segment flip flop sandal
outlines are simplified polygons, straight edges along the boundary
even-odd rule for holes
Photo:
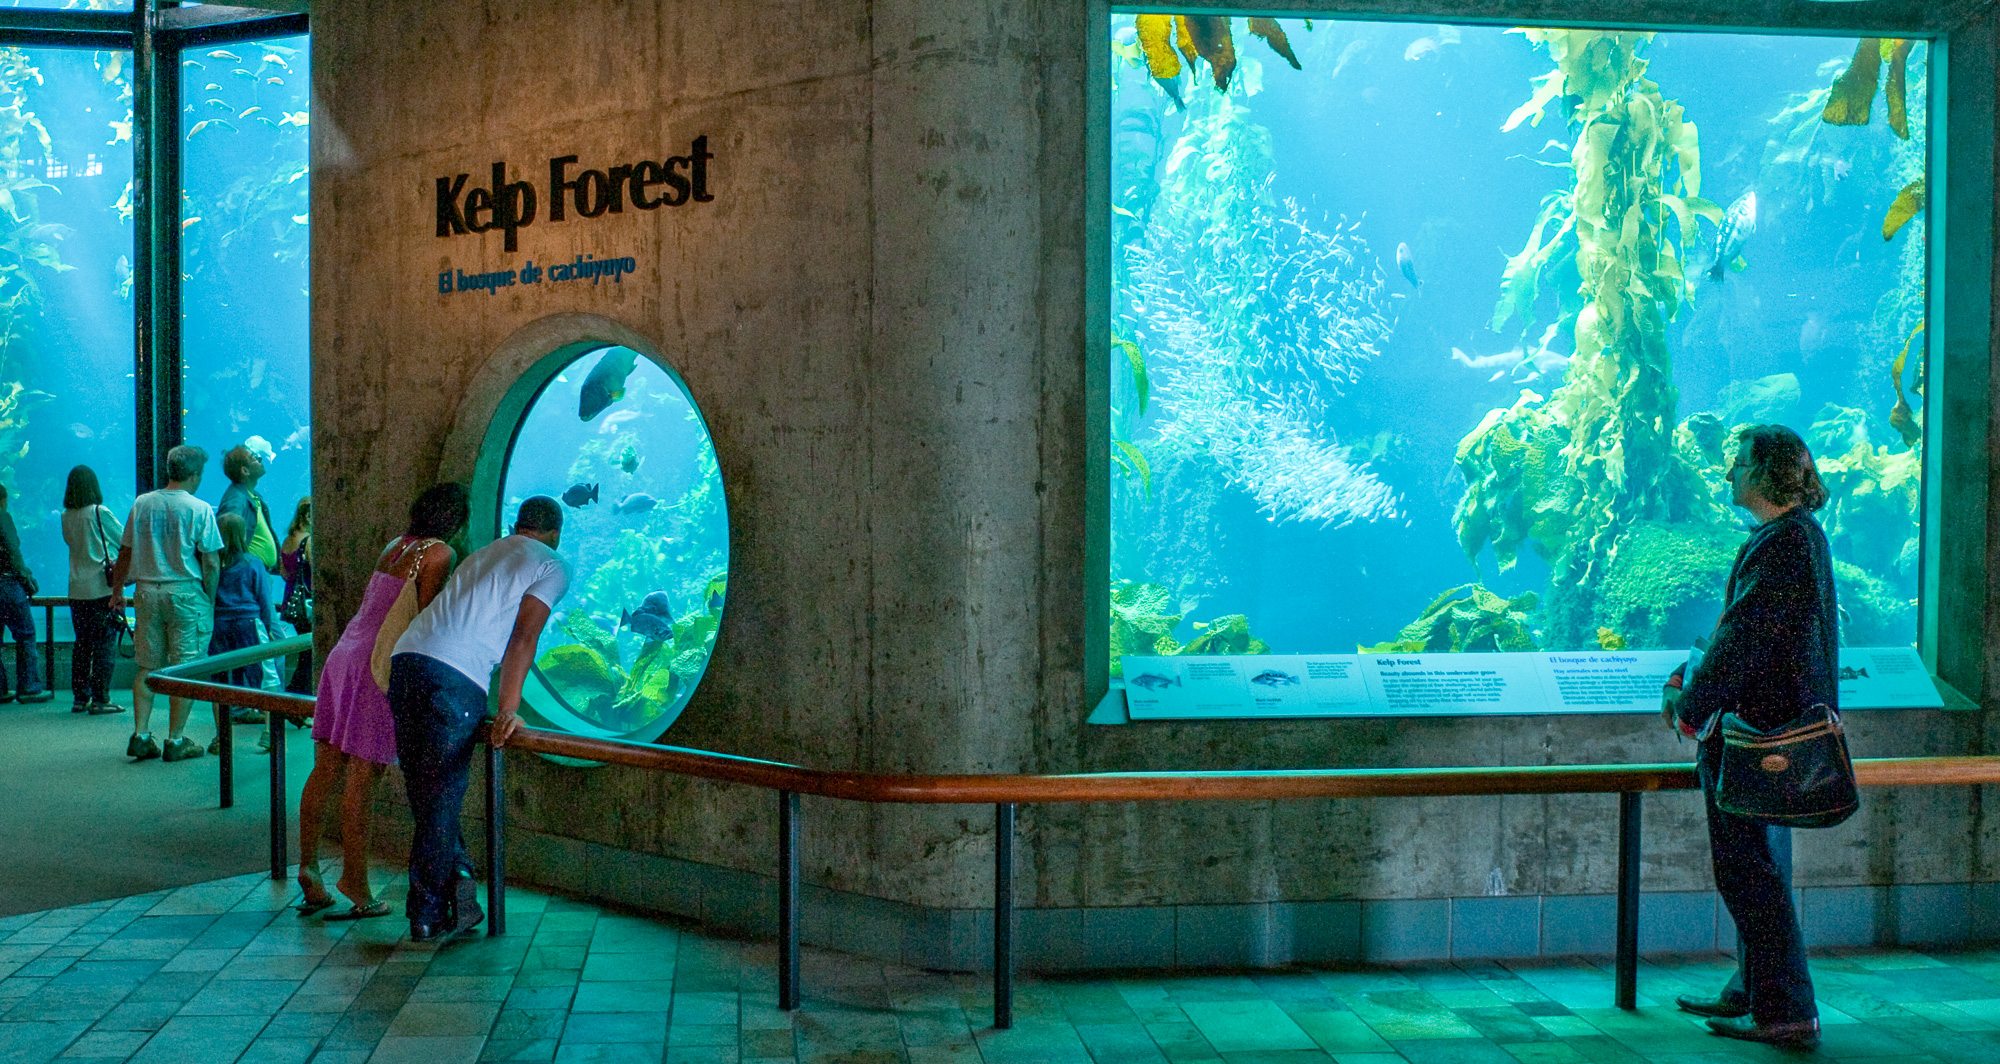
[[[336,903],[332,898],[322,901],[303,901],[291,907],[300,919],[332,907]]]
[[[363,920],[391,915],[393,910],[388,902],[379,900],[367,906],[354,906],[340,912],[330,913],[322,919],[327,922]]]

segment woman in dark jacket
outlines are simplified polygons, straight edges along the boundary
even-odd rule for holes
[[[1781,728],[1818,703],[1836,709],[1838,624],[1828,542],[1813,515],[1828,498],[1805,443],[1793,431],[1777,425],[1752,425],[1738,433],[1738,454],[1728,473],[1735,505],[1750,511],[1759,522],[1733,563],[1724,597],[1725,607],[1707,650],[1691,678],[1677,672],[1668,687],[1665,712],[1687,734],[1700,739],[1697,765],[1704,791],[1716,886],[1739,931],[1739,972],[1716,998],[1681,997],[1680,1008],[1706,1017],[1715,1034],[1787,1046],[1812,1046],[1820,1040],[1817,1012],[1790,886],[1791,850],[1790,830],[1726,813],[1716,805],[1715,784],[1722,750],[1721,717],[1730,711],[1761,731]]]

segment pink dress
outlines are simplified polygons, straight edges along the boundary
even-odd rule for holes
[[[387,766],[397,763],[397,755],[393,721],[385,693],[376,684],[370,666],[376,635],[407,580],[378,571],[372,573],[359,609],[343,631],[335,648],[328,654],[320,676],[312,733],[314,740],[327,743],[349,755]]]

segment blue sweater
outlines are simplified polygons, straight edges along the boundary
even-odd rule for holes
[[[215,620],[219,622],[263,619],[268,631],[277,632],[277,625],[272,588],[272,579],[259,560],[247,554],[221,572],[214,601]]]

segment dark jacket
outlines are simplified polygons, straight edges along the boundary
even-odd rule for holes
[[[9,513],[0,510],[0,577],[12,577],[18,580],[26,587],[32,583],[32,578],[23,556],[16,526]]]
[[[1837,711],[1838,621],[1828,542],[1817,521],[1802,507],[1797,507],[1757,528],[1740,549],[1727,582],[1724,611],[1698,669],[1688,681],[1677,711],[1680,719],[1697,732],[1722,713],[1733,712],[1760,731],[1782,727],[1820,702]]]

